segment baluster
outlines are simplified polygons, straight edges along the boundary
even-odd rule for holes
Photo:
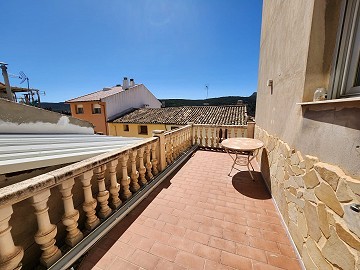
[[[208,128],[206,125],[204,129],[205,131],[205,136],[204,134],[205,139],[204,137],[205,141],[205,142],[204,146],[207,147],[208,147],[209,140],[208,137]]]
[[[138,150],[139,166],[139,171],[140,183],[141,185],[145,185],[147,182],[145,175],[146,169],[144,165],[144,149],[143,147]]]
[[[93,175],[93,171],[92,170],[84,173],[80,176],[80,179],[82,183],[84,192],[84,198],[83,209],[86,214],[87,218],[85,225],[86,229],[91,230],[95,228],[100,222],[100,221],[96,215],[96,212],[97,200],[93,198],[91,187],[91,180]]]
[[[110,204],[113,209],[115,209],[119,206],[120,206],[122,202],[119,197],[120,185],[117,181],[117,170],[118,160],[113,160],[108,163],[109,168],[110,180],[110,187],[109,189],[111,197],[111,201]]]
[[[216,147],[219,148],[220,138],[219,139],[220,134],[219,136],[220,130],[220,128],[219,127],[215,127],[215,132],[216,134],[215,135]]]
[[[157,175],[159,171],[158,170],[158,166],[157,168],[158,162],[156,155],[156,150],[157,142],[156,142],[152,144],[151,149],[151,154],[152,160],[151,160],[153,171],[153,175]]]
[[[198,126],[194,126],[193,125],[195,134],[194,137],[194,144],[197,144],[198,142]]]
[[[171,151],[170,140],[168,136],[166,139],[166,146],[165,144],[166,152],[166,157],[167,165],[170,165],[171,163]]]
[[[132,196],[132,194],[129,189],[130,179],[129,175],[128,177],[127,162],[129,158],[128,154],[123,154],[120,159],[121,163],[122,171],[121,188],[122,192],[122,197],[126,200]]]
[[[173,133],[171,136],[171,161],[172,163],[175,159],[175,139]]]
[[[61,252],[55,244],[56,242],[55,238],[57,233],[57,228],[55,224],[51,224],[48,212],[47,202],[50,195],[50,191],[49,189],[42,192],[31,197],[31,202],[35,209],[35,213],[37,221],[38,226],[38,230],[35,235],[35,242],[39,245],[41,250],[43,250],[40,259],[41,264],[47,267],[51,266],[54,263],[61,257]]]
[[[1,269],[21,269],[21,261],[23,257],[24,253],[23,248],[15,245],[12,237],[11,232],[12,227],[9,225],[9,221],[13,212],[12,205],[7,206],[0,207],[0,265]]]
[[[70,178],[59,185],[59,190],[61,193],[64,206],[64,214],[62,218],[62,223],[66,226],[66,230],[68,231],[65,241],[65,243],[71,247],[73,247],[83,238],[83,234],[78,228],[79,211],[74,208],[72,189],[75,183],[74,178]]]
[[[236,139],[238,136],[238,127],[235,127],[234,130],[234,135]]]
[[[139,172],[137,171],[136,164],[137,151],[135,150],[136,151],[132,151],[130,155],[131,167],[131,176],[130,174],[131,181],[130,186],[131,184],[130,190],[131,188],[131,192],[135,193],[140,187],[138,183]]]
[[[151,158],[150,159],[151,146],[149,143],[147,146],[146,144],[145,151],[145,156],[146,162],[145,166],[146,168],[148,181],[149,180],[153,178],[153,175],[151,171],[152,167]]]
[[[108,217],[111,213],[111,209],[108,205],[109,193],[110,192],[106,190],[105,181],[105,175],[106,165],[102,165],[96,168],[95,169],[95,174],[97,178],[98,186],[99,191],[97,197],[97,202],[98,200],[100,206],[99,215],[100,218],[104,218]]]
[[[213,148],[214,148],[214,128],[212,125],[210,128],[210,147]]]

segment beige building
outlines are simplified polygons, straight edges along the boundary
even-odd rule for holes
[[[66,101],[66,102],[70,104],[71,112],[72,116],[89,122],[93,124],[95,132],[101,134],[109,134],[107,123],[130,109],[137,108],[160,108],[161,104],[153,94],[142,84],[135,84],[134,80],[130,78],[130,83],[126,77],[123,79],[123,85],[117,85],[113,87],[106,87],[101,90],[79,97]]]
[[[151,137],[154,130],[163,130],[170,131],[189,124],[187,123],[210,125],[236,125],[247,126],[247,120],[246,105],[231,105],[227,106],[190,106],[178,107],[156,108],[146,108],[138,109],[114,120],[108,124],[109,135],[115,136],[132,137]]]
[[[264,1],[261,38],[255,137],[264,141],[266,146],[261,157],[262,174],[265,178],[300,255],[307,269],[360,269],[360,215],[355,208],[360,202],[360,98],[359,64],[360,38],[359,1],[291,0]],[[327,98],[321,101],[312,101],[317,88],[326,88]]]

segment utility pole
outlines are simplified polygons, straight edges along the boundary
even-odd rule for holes
[[[7,70],[7,64],[2,62],[0,62],[0,68],[2,69],[2,73],[4,80],[4,81],[6,88],[6,92],[9,100],[12,101],[13,101],[13,95],[11,89],[9,80]]]

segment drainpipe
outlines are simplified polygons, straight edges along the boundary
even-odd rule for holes
[[[10,101],[14,101],[13,98],[13,96],[10,85],[7,70],[7,64],[2,62],[0,62],[0,67],[2,70],[2,74],[4,78],[4,82],[6,87],[6,91],[8,98]]]

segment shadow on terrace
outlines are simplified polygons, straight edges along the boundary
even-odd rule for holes
[[[21,264],[24,269],[34,268],[38,263],[50,269],[64,269],[72,267],[83,269],[220,269],[271,269],[275,267],[286,269],[301,269],[298,261],[270,196],[259,173],[254,173],[254,182],[247,171],[234,172],[228,176],[233,160],[226,153],[212,150],[221,148],[219,134],[227,133],[228,137],[243,137],[251,135],[245,126],[209,126],[190,125],[167,133],[159,132],[154,137],[132,146],[128,149],[122,149],[97,156],[2,189],[1,199],[0,220],[3,229],[0,245],[8,247],[0,250],[1,265],[6,269],[14,269]],[[197,150],[198,144],[209,151]],[[252,166],[259,168],[255,161]]]

